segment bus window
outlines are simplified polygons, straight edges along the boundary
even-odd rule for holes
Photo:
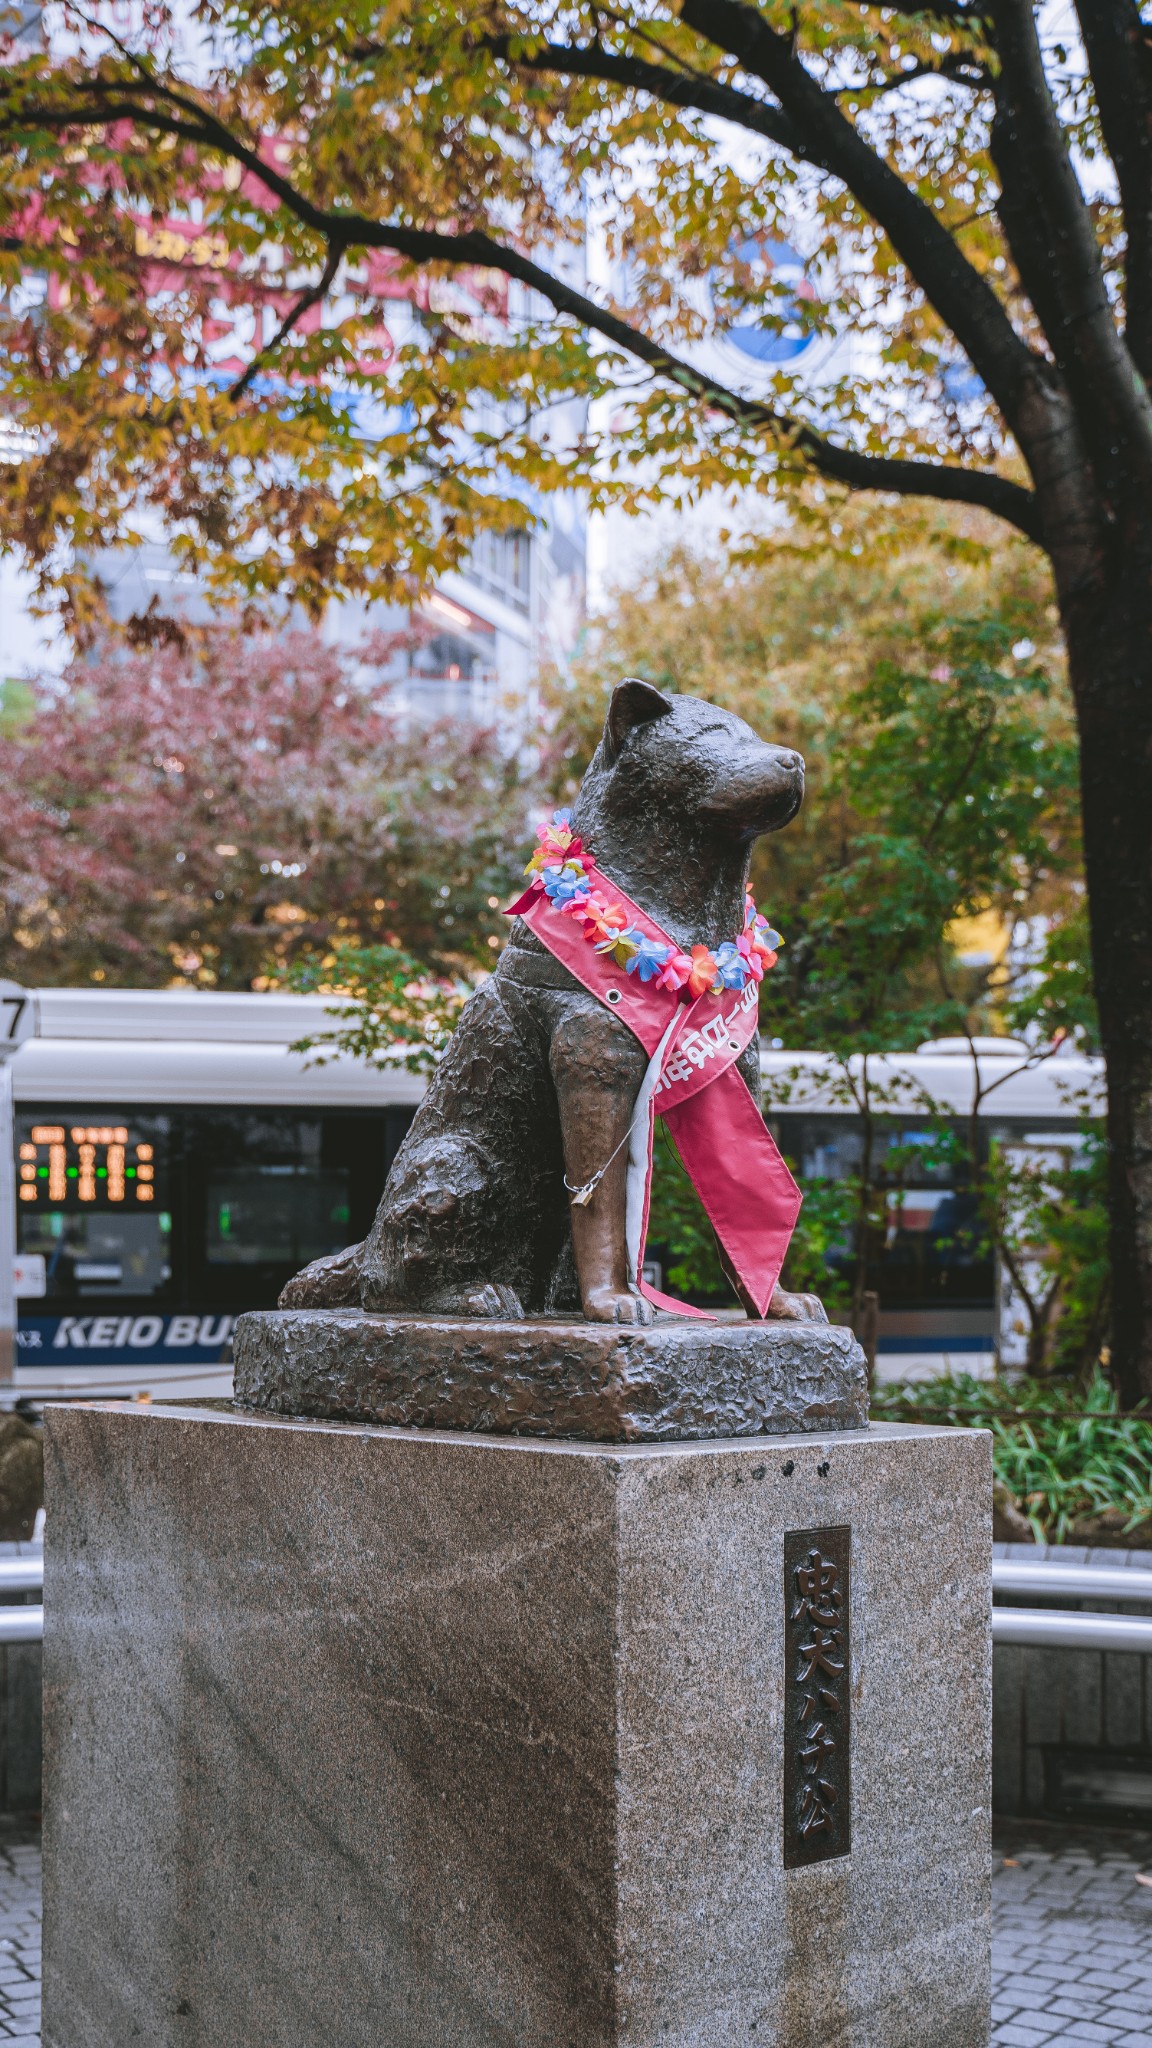
[[[348,1240],[351,1214],[348,1170],[276,1164],[211,1170],[207,1180],[206,1257],[209,1266],[239,1267],[286,1262],[298,1267],[318,1257],[341,1249]]]
[[[856,1121],[845,1116],[782,1116],[771,1120],[778,1126],[778,1141],[786,1155],[791,1157],[801,1179],[843,1180],[859,1172],[862,1155],[862,1140]]]
[[[47,1300],[147,1297],[161,1293],[170,1278],[171,1215],[168,1198],[168,1120],[162,1117],[103,1111],[96,1115],[70,1107],[56,1112],[40,1110],[16,1119],[18,1242],[21,1253],[43,1257]]]
[[[367,1234],[384,1180],[385,1116],[369,1111],[219,1108],[193,1108],[185,1113],[187,1288],[190,1300],[218,1309],[272,1308],[285,1281],[312,1259],[336,1252]]]

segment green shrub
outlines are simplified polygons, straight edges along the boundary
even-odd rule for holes
[[[1037,1540],[1060,1543],[1077,1534],[1126,1535],[1152,1521],[1152,1419],[1120,1414],[1115,1391],[1098,1367],[1087,1381],[1054,1383],[979,1381],[962,1374],[922,1383],[892,1385],[876,1389],[871,1408],[876,1420],[987,1427],[992,1431],[994,1471],[1029,1521]]]

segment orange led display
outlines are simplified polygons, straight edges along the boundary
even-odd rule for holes
[[[148,1142],[133,1143],[128,1126],[115,1124],[62,1126],[45,1124],[33,1126],[18,1148],[20,1199],[30,1203],[45,1198],[53,1205],[81,1205],[123,1204],[134,1199],[145,1204],[156,1200],[155,1144]]]

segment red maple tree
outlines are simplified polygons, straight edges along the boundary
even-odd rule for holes
[[[501,923],[496,907],[515,872],[525,819],[518,773],[489,732],[458,722],[427,725],[397,717],[383,689],[364,682],[363,649],[349,657],[308,629],[272,637],[219,630],[180,645],[108,650],[36,690],[31,704],[0,731],[0,972],[37,985],[98,981],[144,986],[182,981],[243,989],[307,950],[340,943],[398,943],[436,966],[486,959]]]

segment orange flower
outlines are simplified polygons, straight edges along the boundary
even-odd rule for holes
[[[695,945],[691,951],[692,967],[687,984],[690,992],[694,997],[698,997],[709,991],[715,982],[717,973],[715,958],[709,949],[702,945]]]
[[[619,904],[605,903],[600,897],[592,896],[587,899],[585,922],[585,936],[599,940],[606,940],[615,932],[624,930],[627,926],[627,917]]]

